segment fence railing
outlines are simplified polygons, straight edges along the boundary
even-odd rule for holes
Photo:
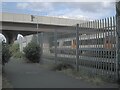
[[[64,62],[67,63],[71,64],[76,67],[77,70],[81,70],[81,69],[90,73],[90,75],[92,74],[93,76],[98,75],[114,80],[118,79],[118,56],[117,52],[118,48],[117,41],[118,40],[116,30],[116,17],[110,17],[104,19],[86,22],[86,23],[79,24],[69,27],[65,27],[59,28],[58,26],[58,29],[55,28],[54,32],[43,32],[39,34],[39,38],[40,38],[39,42],[41,47],[42,47],[42,58],[43,62],[58,63]]]
[[[101,75],[105,77],[107,77],[115,80],[117,76],[118,70],[117,72],[118,68],[117,62],[118,64],[117,54],[117,50],[116,43],[117,45],[116,30],[116,18],[114,17],[109,17],[111,18],[106,18],[101,20],[93,21],[86,23],[80,24],[80,27],[85,27],[85,28],[87,31],[88,32],[84,34],[86,35],[81,35],[79,40],[80,44],[79,51],[80,49],[80,56],[79,58],[80,68],[84,69],[84,68],[89,71],[96,74]],[[96,29],[96,32],[92,30],[95,29]],[[80,30],[79,31],[80,33]]]

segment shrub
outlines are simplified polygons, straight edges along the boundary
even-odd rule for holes
[[[22,52],[18,51],[19,52],[14,53],[13,56],[15,58],[23,58],[24,56]]]
[[[14,43],[10,45],[10,50],[12,53],[13,54],[19,51],[20,51],[19,46],[19,44],[15,43]]]
[[[2,63],[4,66],[6,62],[7,63],[9,60],[11,56],[11,53],[9,49],[9,45],[7,45],[3,40],[2,45]]]
[[[55,65],[52,70],[58,70],[59,71],[67,69],[73,69],[75,68],[71,65],[66,63],[62,63]]]
[[[28,44],[23,50],[24,54],[25,52],[25,57],[30,61],[34,63],[38,63],[40,59],[41,54],[41,50],[39,45],[37,43],[32,42],[28,43]]]
[[[16,58],[21,58],[23,56],[22,53],[23,52],[20,52],[19,44],[13,43],[15,44],[11,44],[10,46],[10,50],[12,54],[13,57]]]

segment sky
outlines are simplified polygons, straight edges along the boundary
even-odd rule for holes
[[[105,1],[107,2],[104,1],[100,2],[3,2],[2,5],[2,12],[8,12],[15,13],[28,14],[44,16],[48,16],[59,17],[75,19],[92,19],[92,20],[105,18],[106,17],[114,16],[115,14],[115,3],[113,2]]]
[[[34,2],[34,0],[30,0],[33,2],[30,2],[27,0],[27,2],[2,2],[2,12],[18,13],[23,14],[27,14],[43,16],[48,16],[64,18],[76,19],[83,20],[93,20],[102,19],[108,17],[114,16],[116,14],[115,9],[115,3],[113,2],[109,2],[112,0],[107,1],[103,0],[100,1],[102,2]]]

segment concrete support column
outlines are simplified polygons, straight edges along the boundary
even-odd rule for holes
[[[16,32],[11,32],[7,31],[9,32],[2,32],[3,34],[6,38],[7,43],[10,44],[15,43],[13,42],[18,39],[17,38],[18,33]]]
[[[116,30],[117,34],[117,53],[116,56],[117,54],[117,58],[116,67],[117,71],[116,74],[117,72],[117,77],[116,77],[120,82],[120,1],[118,2],[116,2],[116,22],[117,32]]]

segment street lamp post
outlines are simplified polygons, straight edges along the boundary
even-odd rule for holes
[[[38,27],[39,29],[38,24],[38,17],[36,18],[37,20],[37,44],[39,44],[38,39]],[[35,16],[31,15],[31,21],[34,21]]]

